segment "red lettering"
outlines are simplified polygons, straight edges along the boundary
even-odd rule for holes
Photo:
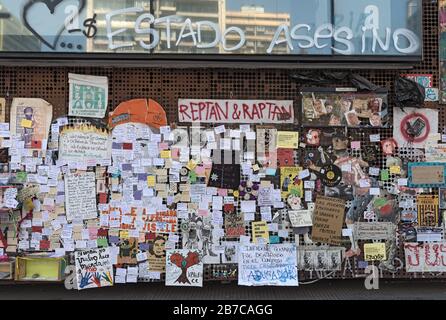
[[[260,111],[259,110],[257,105],[255,104],[253,104],[252,109],[252,114],[253,118],[256,117],[258,118],[256,119],[261,119]]]
[[[221,120],[221,114],[223,114],[224,118],[224,120],[228,120],[228,116],[229,112],[228,110],[228,106],[226,104],[226,110],[225,110],[217,103],[215,103],[215,106],[218,111],[219,115],[219,120]]]
[[[201,114],[199,113],[199,109],[194,107],[198,107],[198,104],[196,103],[191,102],[190,105],[192,116],[192,121],[202,120],[201,119]],[[197,113],[198,113],[198,115],[194,115]]]
[[[406,254],[407,259],[407,263],[411,266],[419,266],[420,262],[419,253],[419,249],[418,245],[405,244]],[[415,256],[416,261],[413,261],[413,256]]]
[[[187,119],[191,119],[191,117],[189,113],[187,112],[189,107],[186,105],[180,105],[179,107],[180,117],[181,121],[183,121]]]
[[[254,117],[250,114],[249,110],[250,106],[246,104],[243,104],[243,106],[244,118],[246,119],[248,118],[252,120],[253,118]]]

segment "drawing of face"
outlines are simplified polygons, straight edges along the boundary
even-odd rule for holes
[[[326,109],[327,113],[331,113],[333,110],[333,106],[330,104],[329,103],[326,107]]]
[[[351,105],[350,101],[346,100],[342,100],[341,105],[341,111],[342,113],[346,113],[346,112],[350,111],[350,105]]]
[[[386,155],[392,155],[395,151],[396,144],[395,143],[392,139],[389,139],[382,141],[382,150],[385,156]]]
[[[30,107],[28,107],[24,109],[24,111],[25,119],[30,120],[32,120],[33,116],[33,109]]]
[[[155,241],[153,245],[153,250],[154,254],[158,257],[161,257],[165,255],[165,240],[160,238],[156,240]]]

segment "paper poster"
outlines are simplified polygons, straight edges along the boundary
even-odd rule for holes
[[[155,236],[149,240],[149,249],[147,253],[148,259],[148,270],[154,272],[165,272],[166,258],[166,252],[165,245],[168,239],[168,234],[152,234]]]
[[[200,250],[202,257],[202,263],[207,264],[218,264],[220,261],[220,256],[216,251],[216,246],[219,245],[219,240],[218,229],[213,225],[212,218],[199,216],[194,213],[188,219],[184,219],[181,224],[182,236],[182,244],[184,249]]]
[[[277,133],[277,146],[278,148],[297,149],[299,146],[299,132],[279,131]]]
[[[417,162],[410,162],[408,165],[408,186],[411,187],[425,188],[434,187],[442,187],[446,186],[446,163]]]
[[[223,123],[278,123],[294,123],[294,112],[293,101],[289,100],[285,101],[271,100],[203,100],[181,99],[178,102],[178,113],[180,122]]]
[[[439,199],[438,195],[418,195],[416,200],[418,216],[418,226],[434,227],[438,225],[439,215]]]
[[[0,123],[2,123],[6,122],[6,99],[4,98],[0,98]]]
[[[166,250],[166,277],[165,282],[166,286],[178,286],[201,287],[203,286],[203,263],[201,260],[201,253],[199,250],[175,249],[175,250]]]
[[[64,176],[65,182],[65,200],[67,221],[72,221],[75,219],[80,219],[84,220],[97,218],[96,191],[95,172],[81,172],[79,173],[68,173]]]
[[[113,266],[111,260],[110,252],[108,247],[104,248],[100,248],[80,251],[75,251],[75,261],[76,275],[78,290],[103,287],[109,286],[113,286]]]
[[[266,221],[257,221],[251,223],[252,227],[252,238],[254,243],[269,243],[269,229]]]
[[[437,242],[420,244],[420,243],[415,242],[413,243],[404,243],[405,259],[406,272],[446,272],[446,242]]]
[[[305,246],[298,246],[298,269],[306,271],[337,271],[341,269],[345,248],[341,247],[327,247]],[[296,242],[298,241],[296,238]]]
[[[291,224],[294,228],[301,227],[308,227],[313,225],[312,218],[312,211],[310,210],[288,210],[288,215],[290,219]]]
[[[354,240],[386,240],[395,237],[396,227],[395,223],[389,222],[380,222],[375,221],[371,222],[355,222],[354,227]]]
[[[258,244],[251,244],[247,245],[240,245],[238,279],[238,284],[248,286],[298,286],[297,257],[296,248],[295,244],[266,244],[262,245]]]
[[[367,261],[383,261],[387,260],[386,253],[386,244],[384,243],[367,243],[365,244],[364,245],[364,260]]]
[[[173,233],[177,231],[177,224],[178,220],[176,210],[168,210],[166,211],[160,211],[153,214],[149,214],[147,218],[147,226],[146,230],[149,232],[160,233]]]
[[[107,130],[84,124],[76,127],[65,127],[61,130],[59,140],[59,160],[69,163],[79,162],[83,162],[96,164],[100,164],[111,160],[111,137]]]
[[[51,124],[53,110],[52,105],[42,99],[36,98],[14,98],[11,106],[10,117],[10,124],[11,134],[19,136],[24,143],[24,147],[27,149],[46,150],[49,131]]]
[[[317,196],[315,204],[315,209],[313,213],[313,225],[311,238],[313,242],[320,242],[335,245],[339,245],[341,241],[342,229],[344,219],[345,205],[345,200],[321,196]]]
[[[282,198],[286,198],[290,194],[296,195],[299,197],[303,197],[303,181],[299,177],[299,173],[304,169],[301,167],[280,167],[280,183],[281,191]]]
[[[123,238],[123,234],[124,232],[125,231],[121,230],[120,240],[118,244],[119,250],[118,260],[118,264],[137,264],[138,242],[138,238],[132,237],[127,237]]]
[[[108,102],[108,78],[95,76],[81,75],[69,73],[69,115],[83,117],[104,118],[106,113]]]
[[[222,260],[220,261],[224,264],[237,264],[238,262],[239,248],[240,243],[235,241],[223,241],[222,240],[221,245],[224,249],[224,251],[222,255],[221,254]]]
[[[245,230],[244,223],[243,214],[238,212],[235,208],[234,204],[225,204],[223,208],[224,212],[225,234],[227,238],[237,238],[241,236],[241,235],[245,235]]]
[[[446,103],[446,0],[439,0],[438,3],[439,8],[438,10],[439,14],[438,18],[439,22],[439,67],[440,87],[439,92],[440,97],[439,101],[441,105]]]
[[[414,148],[424,148],[429,136],[430,135],[438,132],[438,110],[423,108],[425,109],[409,108],[404,108],[404,111],[399,108],[394,108],[393,130],[393,136],[399,148],[408,147],[410,146]]]

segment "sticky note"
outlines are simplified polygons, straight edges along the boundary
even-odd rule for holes
[[[361,142],[359,141],[352,141],[351,144],[351,149],[360,149],[361,147]]]
[[[21,126],[25,128],[32,128],[32,120],[22,119],[21,122]]]
[[[399,174],[401,173],[401,169],[400,166],[390,166],[390,173],[393,174]]]
[[[147,186],[150,187],[154,187],[156,183],[156,179],[155,176],[147,176]]]
[[[381,170],[381,180],[384,181],[388,181],[389,179],[389,172],[386,168],[385,170]]]
[[[161,158],[166,159],[171,158],[171,151],[169,150],[162,150],[160,154]]]

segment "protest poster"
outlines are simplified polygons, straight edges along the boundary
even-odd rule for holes
[[[238,212],[235,208],[234,204],[224,204],[223,211],[224,209],[224,215],[225,235],[229,238],[240,237],[241,235],[245,235],[245,228],[244,223],[243,214]]]
[[[102,248],[78,251],[75,252],[75,263],[77,284],[78,290],[103,287],[109,286],[113,286],[113,267],[109,249],[110,248],[106,247]]]
[[[446,272],[446,242],[437,242],[427,243],[421,244],[416,242],[412,243],[408,242],[404,243],[405,259],[406,272]]]
[[[166,277],[165,282],[166,286],[178,286],[201,287],[203,286],[203,263],[201,260],[202,253],[198,250],[180,249],[166,250]]]
[[[69,73],[69,115],[83,117],[104,118],[106,113],[108,101],[108,78],[95,76],[81,75]]]
[[[180,122],[223,123],[294,123],[294,112],[293,101],[289,100],[284,101],[272,100],[214,100],[180,99],[178,102],[178,113]]]
[[[166,252],[165,245],[168,240],[168,234],[153,234],[152,232],[153,237],[149,239],[149,248],[147,256],[148,256],[148,270],[152,272],[165,272],[166,258]]]
[[[25,149],[46,150],[49,131],[51,123],[53,108],[47,101],[37,98],[14,98],[11,106],[10,117],[10,123],[11,135],[19,136],[24,143]]]
[[[345,247],[321,246],[298,246],[298,269],[308,271],[337,271],[341,270],[342,263],[343,259],[342,258],[345,251]],[[298,240],[296,238],[296,244],[298,244]]]
[[[59,160],[68,163],[82,162],[86,163],[99,164],[109,161],[111,158],[111,137],[106,129],[100,129],[90,125],[84,124],[76,127],[65,127],[60,131],[59,146]]]
[[[261,286],[265,285],[276,286],[298,286],[297,259],[296,244],[266,244],[262,245],[258,244],[239,245],[239,259],[238,284],[248,286]]]
[[[95,172],[86,172],[72,173],[70,172],[65,175],[65,200],[67,221],[72,221],[75,219],[93,219],[98,217],[96,202],[96,191]]]
[[[315,209],[313,213],[313,219],[312,238],[313,242],[318,242],[336,245],[340,245],[342,231],[342,227],[344,219],[345,205],[345,200],[322,196],[317,196],[315,204]]]
[[[303,168],[301,167],[291,167],[280,167],[280,180],[281,194],[282,198],[286,198],[290,194],[292,194],[299,197],[303,197],[303,180],[299,179],[299,175]]]
[[[178,220],[177,218],[177,214],[175,210],[169,210],[165,211],[160,211],[153,214],[149,214],[147,217],[147,223],[146,228],[147,232],[162,233],[173,233],[177,231],[177,224]]]

